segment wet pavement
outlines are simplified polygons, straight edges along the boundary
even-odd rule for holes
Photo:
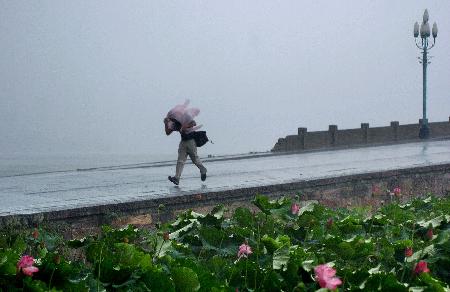
[[[192,164],[186,164],[179,186],[175,186],[167,180],[167,175],[174,175],[175,162],[156,163],[96,168],[96,169],[54,172],[6,177],[0,177],[0,216],[15,214],[27,214],[107,204],[200,193],[205,193],[258,186],[288,183],[299,181],[404,168],[450,163],[450,140],[446,140],[373,147],[282,155],[274,155],[236,159],[221,159],[213,161],[203,160],[208,170],[208,177],[205,183],[201,181],[198,169]]]

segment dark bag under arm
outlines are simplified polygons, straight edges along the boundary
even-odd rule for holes
[[[194,134],[194,139],[197,147],[200,147],[207,143],[209,140],[206,134],[206,131],[195,131]]]

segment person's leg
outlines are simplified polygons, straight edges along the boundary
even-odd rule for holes
[[[202,180],[205,180],[206,178],[207,169],[204,167],[197,154],[197,147],[194,139],[193,139],[186,141],[187,143],[187,153],[190,157],[193,163],[199,168],[201,175]]]
[[[178,152],[178,157],[176,167],[176,172],[175,177],[178,181],[180,179],[187,157],[188,153],[187,152],[187,141],[180,141]]]

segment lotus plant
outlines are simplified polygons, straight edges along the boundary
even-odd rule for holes
[[[299,212],[300,208],[298,204],[295,203],[291,205],[291,212],[293,215],[297,215]]]
[[[34,239],[38,239],[39,235],[39,231],[35,228],[33,232],[32,231],[32,236]]]
[[[321,264],[323,265],[316,266],[314,269],[316,283],[317,281],[321,288],[326,288],[331,290],[335,290],[338,286],[342,284],[342,281],[337,277],[335,277],[336,271],[336,270],[326,264]]]
[[[29,276],[34,276],[32,275],[40,270],[37,267],[33,266],[34,262],[34,258],[31,256],[25,255],[21,257],[17,264],[17,272],[22,272],[24,275]]]
[[[405,250],[405,257],[411,257],[413,255],[413,251],[412,247],[407,247]]]
[[[333,226],[334,220],[333,222],[333,218],[330,217],[330,219],[329,217],[326,223],[327,230],[328,229],[329,229]]]
[[[433,230],[434,229],[430,228],[427,230],[426,237],[430,240],[434,239],[433,238],[433,234],[434,236],[433,231]]]
[[[251,247],[246,243],[243,243],[243,244],[239,246],[238,254],[237,255],[239,259],[243,257],[247,257],[246,258],[252,253]]]
[[[430,271],[427,266],[427,262],[423,261],[419,261],[416,265],[414,271],[414,272],[416,275],[420,275],[422,273],[429,273]]]

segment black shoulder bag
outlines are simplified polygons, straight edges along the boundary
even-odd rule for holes
[[[206,131],[195,131],[194,133],[193,131],[194,137],[194,139],[197,147],[200,147],[207,143],[209,140],[206,134]]]

